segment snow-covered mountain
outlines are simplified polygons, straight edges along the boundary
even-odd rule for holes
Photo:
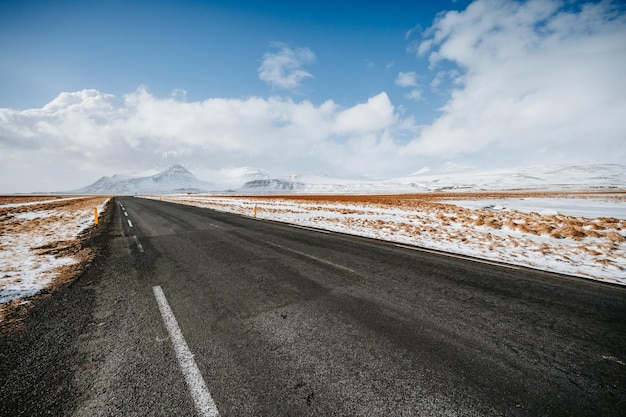
[[[578,190],[626,188],[626,165],[614,164],[592,164],[578,165],[555,164],[549,165],[515,168],[485,170],[463,167],[452,169],[450,165],[444,167],[440,170],[429,171],[391,180],[399,184],[410,186],[427,191],[439,190],[443,191],[520,190]]]
[[[215,190],[234,190],[241,187],[248,182],[269,180],[271,176],[267,171],[261,169],[245,166],[243,167],[228,167],[217,170],[204,171],[203,175],[215,184]]]
[[[408,193],[438,191],[494,191],[517,190],[582,190],[605,189],[626,189],[626,165],[610,164],[566,165],[565,164],[491,170],[483,170],[447,163],[437,169],[423,168],[407,176],[383,180],[360,180],[342,179],[323,176],[292,176],[250,181],[244,184],[237,192],[254,194],[265,193],[295,192],[312,194],[345,193]]]
[[[119,176],[103,177],[94,183],[73,192],[84,194],[161,194],[191,192],[211,192],[241,194],[300,193],[306,194],[375,193],[413,193],[437,191],[494,191],[517,190],[595,190],[626,189],[626,165],[615,164],[555,165],[489,170],[482,170],[448,163],[434,169],[425,167],[403,177],[381,180],[365,178],[353,179],[338,178],[322,175],[293,175],[282,177],[273,177],[267,171],[249,167],[229,168],[205,171],[203,175],[210,178],[211,182],[200,180],[185,168],[177,164],[152,176],[140,177]]]
[[[259,179],[248,181],[236,191],[245,193],[270,192],[298,192],[303,190],[307,184],[302,183],[289,179],[275,179],[268,178],[266,179]]]
[[[214,188],[212,183],[200,180],[184,167],[180,165],[174,165],[152,176],[142,177],[132,177],[117,175],[110,177],[104,176],[91,185],[72,191],[72,193],[85,194],[163,194],[189,192],[205,192]]]

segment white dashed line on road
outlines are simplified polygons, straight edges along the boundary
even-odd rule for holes
[[[160,311],[171,340],[180,366],[188,386],[198,414],[203,417],[218,417],[219,413],[215,403],[210,394],[194,359],[194,356],[189,349],[174,315],[160,286],[154,286],[153,291]]]
[[[129,227],[133,227],[133,225],[130,219],[127,220]]]
[[[626,366],[626,363],[623,361],[613,356],[609,355],[602,355],[602,358],[606,360],[614,362],[623,366]]]
[[[133,237],[136,243],[137,247],[140,252],[144,252],[144,249],[142,245],[139,241],[136,235]]]

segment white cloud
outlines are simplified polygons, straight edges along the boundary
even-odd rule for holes
[[[395,80],[395,84],[401,87],[406,88],[413,87],[405,96],[407,99],[418,101],[422,99],[422,95],[420,89],[415,87],[418,87],[417,74],[416,72],[399,72]]]
[[[417,76],[416,72],[399,72],[395,80],[395,84],[401,87],[413,87],[417,86]]]
[[[421,135],[407,146],[407,153],[423,155],[490,155],[494,160],[532,158],[538,149],[548,150],[547,155],[564,155],[568,158],[592,158],[626,160],[624,141],[626,130],[624,119],[626,110],[626,15],[619,13],[607,2],[582,5],[579,10],[564,9],[561,2],[544,0],[523,2],[492,0],[478,0],[469,5],[465,11],[443,13],[426,32],[418,52],[426,54],[434,70],[444,62],[455,64],[460,72],[450,90],[450,99],[441,109],[442,115],[422,131]],[[438,72],[431,85],[438,89],[448,73]]]
[[[315,61],[315,54],[308,48],[297,48],[293,49],[282,43],[273,43],[271,46],[279,50],[275,52],[268,52],[264,54],[262,63],[258,70],[259,78],[263,81],[273,86],[285,89],[292,89],[298,87],[304,79],[313,77],[313,75],[303,69],[302,67]]]
[[[451,81],[454,84],[459,85],[463,83],[463,79],[460,72],[456,69],[446,71],[438,71],[435,76],[432,80],[430,84],[431,89],[435,92],[440,92],[440,86],[445,82]]]
[[[381,93],[367,100],[367,103],[359,104],[353,107],[337,113],[335,122],[332,129],[335,132],[341,134],[361,134],[374,133],[392,126],[394,122],[394,108],[389,99],[386,93]]]
[[[170,93],[170,95],[171,97],[176,99],[185,100],[187,96],[187,91],[183,89],[177,88]]]
[[[408,99],[418,101],[422,99],[422,95],[420,91],[416,89],[414,89],[407,93],[406,96]]]
[[[418,33],[422,30],[422,26],[419,24],[414,27],[408,30],[405,34],[405,40],[407,40],[414,34],[412,33],[418,32]]]
[[[279,174],[322,172],[339,175],[356,175],[364,173],[386,176],[403,167],[402,172],[413,170],[413,157],[389,166],[388,161],[397,157],[402,145],[394,139],[414,128],[410,120],[400,121],[386,93],[382,93],[352,107],[344,108],[330,100],[318,106],[306,101],[296,102],[287,98],[273,97],[268,99],[256,97],[241,99],[214,98],[195,102],[185,102],[173,97],[157,98],[141,87],[136,91],[120,98],[93,90],[63,93],[42,108],[25,110],[0,109],[0,176],[13,179],[3,182],[0,192],[68,190],[86,185],[102,175],[130,173],[175,163],[187,163],[205,170],[217,170],[229,166],[254,166]]]
[[[213,98],[189,103],[179,91],[166,98],[155,97],[142,87],[121,97],[90,90],[63,93],[42,108],[22,110],[0,109],[0,192],[58,191],[79,188],[105,175],[130,173],[175,163],[186,163],[209,171],[231,166],[250,166],[265,169],[274,174],[325,172],[331,175],[367,175],[384,177],[404,174],[451,159],[466,165],[483,166],[595,160],[620,163],[626,160],[625,127],[626,102],[626,17],[611,8],[609,2],[586,5],[577,10],[560,8],[560,3],[541,1],[524,2],[476,0],[463,11],[441,14],[426,32],[421,45],[423,59],[428,59],[433,67],[433,80],[425,80],[447,100],[434,122],[418,127],[406,108],[394,106],[385,91],[351,106],[341,106],[331,99],[319,105],[283,97]],[[262,80],[280,88],[296,88],[311,74],[301,68],[315,59],[312,51],[273,44],[276,51],[266,54],[258,73]],[[423,97],[416,73],[399,73],[396,81],[412,99],[427,103],[432,97]]]

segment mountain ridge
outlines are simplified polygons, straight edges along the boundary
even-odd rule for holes
[[[205,192],[209,191],[213,188],[213,184],[209,182],[200,180],[182,165],[176,164],[154,175],[142,177],[130,177],[122,175],[104,176],[99,179],[95,182],[85,187],[71,191],[71,193],[80,194],[120,194],[124,195],[137,194],[164,194],[188,192]]]
[[[272,176],[265,170],[248,167],[230,168],[220,171],[213,171],[215,181],[202,181],[183,166],[177,164],[153,175],[142,177],[130,177],[122,175],[104,176],[89,186],[70,192],[78,194],[156,194],[213,192],[231,194],[298,193],[307,194],[370,193],[412,193],[442,191],[572,190],[607,189],[626,189],[626,165],[614,164],[557,164],[519,168],[493,169],[473,169],[447,164],[437,169],[423,168],[406,176],[382,180],[370,179],[345,179],[322,175],[304,175]]]

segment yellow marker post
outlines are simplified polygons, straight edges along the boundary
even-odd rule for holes
[[[98,209],[96,208],[94,208],[94,221],[95,225],[98,225]]]
[[[256,218],[257,216],[257,207],[255,204],[253,212],[253,217]]]

